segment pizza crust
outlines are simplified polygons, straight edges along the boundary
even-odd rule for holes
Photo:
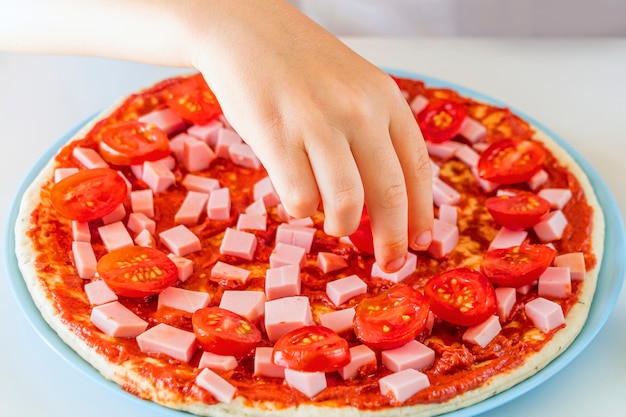
[[[591,240],[594,253],[598,262],[593,270],[587,272],[578,303],[571,309],[566,318],[566,327],[556,332],[543,349],[529,357],[523,365],[509,372],[493,376],[487,384],[458,396],[444,403],[403,406],[378,410],[362,410],[352,407],[339,407],[305,404],[288,408],[277,408],[271,403],[248,404],[239,396],[228,404],[222,403],[211,405],[198,401],[189,401],[172,392],[156,389],[150,381],[146,381],[134,367],[115,364],[108,361],[64,324],[46,288],[38,276],[35,264],[36,253],[28,234],[31,213],[41,202],[40,189],[52,178],[56,164],[54,158],[48,162],[24,193],[15,227],[15,241],[17,261],[24,280],[34,302],[45,320],[64,342],[106,378],[118,384],[126,390],[144,399],[153,401],[170,408],[177,409],[201,416],[219,417],[234,416],[257,417],[286,417],[295,415],[309,417],[371,417],[432,416],[443,414],[473,405],[501,393],[534,375],[567,349],[582,329],[587,318],[597,283],[603,253],[605,226],[603,213],[592,186],[586,174],[569,153],[545,132],[533,127],[536,133],[534,139],[541,141],[554,155],[561,165],[565,166],[578,180],[593,211],[593,224]],[[77,132],[67,143],[84,136],[98,121],[112,113],[122,102],[118,102],[98,115]]]

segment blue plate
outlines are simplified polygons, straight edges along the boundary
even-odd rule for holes
[[[626,269],[626,240],[623,223],[616,204],[607,187],[596,171],[565,141],[541,124],[521,112],[511,109],[515,113],[527,121],[538,127],[552,137],[570,154],[586,173],[594,189],[605,217],[606,227],[603,257],[596,290],[587,321],[579,335],[566,350],[538,373],[507,390],[474,405],[446,414],[449,417],[468,417],[489,411],[518,397],[539,385],[561,370],[586,348],[602,328],[616,304],[623,282]],[[57,141],[37,162],[29,172],[19,188],[9,214],[4,240],[4,255],[10,284],[20,306],[29,321],[48,345],[70,364],[107,388],[140,405],[171,416],[190,416],[187,413],[163,407],[155,403],[143,400],[123,390],[116,384],[106,379],[94,368],[63,342],[44,320],[34,303],[23,280],[15,254],[14,228],[23,194],[49,160],[55,156],[58,151],[90,118],[77,126]],[[394,75],[422,80],[430,87],[442,87],[454,89],[462,95],[499,106],[508,107],[503,103],[467,88],[441,80],[417,74],[395,70],[386,70]]]

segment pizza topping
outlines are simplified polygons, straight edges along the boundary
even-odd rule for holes
[[[291,296],[265,302],[265,327],[266,333],[270,342],[274,343],[282,336],[290,331],[305,326],[314,325],[309,297],[305,296]]]
[[[214,220],[226,220],[230,218],[231,214],[231,196],[228,188],[224,187],[213,191],[210,193],[207,205],[207,214],[209,219]]]
[[[210,296],[208,293],[201,291],[194,291],[176,287],[168,287],[159,294],[157,308],[168,307],[173,308],[187,312],[192,313],[200,309],[208,306],[210,302]]]
[[[498,316],[492,315],[483,322],[470,327],[463,333],[462,340],[465,342],[477,345],[484,348],[500,333],[501,329],[500,321]]]
[[[231,265],[221,261],[217,261],[211,270],[210,274],[210,278],[215,281],[225,284],[232,283],[233,281],[237,281],[244,284],[250,276],[250,271],[244,268],[238,267],[234,265]]]
[[[97,259],[92,246],[89,242],[73,241],[72,244],[72,253],[77,272],[80,277],[84,279],[89,279],[94,277],[96,272]]]
[[[415,273],[416,266],[417,262],[417,256],[412,252],[407,253],[404,265],[398,270],[393,272],[387,272],[383,271],[381,267],[376,262],[372,265],[371,276],[381,278],[391,282],[398,283],[406,279]]]
[[[141,180],[156,194],[166,191],[168,188],[176,183],[176,178],[172,171],[164,164],[158,161],[145,161],[142,166]]]
[[[220,376],[208,368],[204,368],[198,375],[195,380],[196,384],[209,392],[219,401],[225,403],[229,403],[233,399],[236,392],[236,387]]]
[[[434,204],[438,207],[443,204],[455,206],[459,204],[461,199],[461,196],[459,192],[445,182],[439,178],[433,178],[433,200]]]
[[[177,269],[173,262],[162,252],[156,249],[135,246],[131,246],[113,251],[100,258],[97,265],[97,271],[100,276],[116,294],[126,297],[144,297],[159,293],[176,282],[178,275]]]
[[[169,108],[164,108],[152,111],[139,117],[137,121],[144,123],[153,125],[162,130],[169,136],[185,129],[186,125],[185,121]]]
[[[318,394],[327,388],[327,382],[325,374],[322,372],[309,372],[299,371],[288,368],[284,370],[285,380],[288,385],[296,389],[310,398],[311,398]]]
[[[539,297],[531,301],[530,301],[525,304],[525,312],[528,317],[533,323],[534,326],[544,333],[548,333],[557,328],[565,324],[565,320],[563,311],[560,305],[552,301],[546,299],[542,297]]]
[[[500,184],[513,184],[527,181],[542,168],[546,157],[546,152],[541,144],[533,141],[523,140],[503,139],[492,144],[481,154],[478,163],[478,173],[481,178],[487,180]]]
[[[299,265],[291,264],[293,265],[285,265],[275,268],[266,269],[265,286],[265,293],[268,301],[284,297],[300,295],[301,289],[301,278]]]
[[[326,293],[329,299],[330,299],[336,307],[359,295],[367,293],[367,284],[355,274],[326,283]]]
[[[94,169],[82,170],[75,174],[70,176],[55,184],[50,191],[50,197],[53,207],[64,217],[82,222],[86,222],[98,219],[116,209],[125,199],[127,195],[127,187],[125,181],[115,170],[108,168],[98,168]]]
[[[499,229],[496,235],[491,242],[487,250],[490,251],[497,249],[501,249],[508,248],[521,245],[526,240],[528,236],[528,232],[525,230],[512,230],[505,227]]]
[[[495,291],[497,303],[497,314],[502,322],[507,322],[510,315],[517,300],[517,292],[515,288],[509,287],[496,287]]]
[[[160,323],[155,326],[150,328],[136,337],[136,341],[141,351],[145,353],[154,354],[164,354],[180,361],[188,363],[193,356],[197,348],[196,336],[191,332],[163,323]]]
[[[298,265],[302,268],[304,268],[306,264],[306,251],[303,247],[277,242],[269,257],[270,268],[275,268],[286,265]]]
[[[379,382],[380,390],[383,395],[392,395],[396,401],[402,403],[420,391],[430,386],[430,383],[426,375],[414,369],[407,369],[388,375],[380,379]]]
[[[115,299],[114,301],[101,305],[96,306],[92,309],[90,317],[91,322],[100,330],[107,335],[114,337],[122,337],[126,338],[137,337],[145,331],[149,323],[138,316]]]
[[[209,199],[209,194],[191,191],[189,191],[175,215],[174,220],[176,224],[193,225],[198,224],[201,214],[206,211],[206,206]]]
[[[356,312],[354,307],[332,311],[328,313],[320,314],[318,318],[321,325],[327,327],[340,334],[350,332],[354,326],[354,320]]]
[[[466,117],[460,128],[459,133],[462,136],[470,142],[475,143],[481,140],[487,133],[487,128],[483,124],[476,120],[470,117]]]
[[[398,348],[382,351],[381,356],[382,364],[388,369],[395,372],[411,368],[411,369],[422,370],[431,367],[435,359],[435,351],[416,340],[411,340],[406,344]]]
[[[467,116],[467,110],[464,104],[459,102],[443,99],[434,98],[430,100],[424,109],[420,111],[417,116],[417,120],[425,139],[432,142],[437,143],[445,142],[454,137],[458,134]]]
[[[521,245],[500,249],[496,249],[489,251],[483,255],[483,259],[481,265],[481,272],[494,284],[500,286],[519,287],[530,284],[539,278],[544,272],[551,265],[555,255],[555,251],[547,245],[541,245],[523,244]]]
[[[286,369],[273,363],[272,359],[273,347],[266,347],[260,346],[256,348],[254,358],[254,376],[264,376],[272,378],[285,378],[285,370]]]
[[[266,299],[264,294],[262,291],[250,290],[225,290],[222,295],[220,302],[219,307],[233,312],[255,323],[265,313],[265,303]]]
[[[318,252],[316,260],[316,266],[325,274],[332,272],[338,271],[347,267],[349,263],[341,256],[331,252]]]
[[[178,273],[178,277],[179,281],[184,282],[192,275],[194,267],[193,266],[193,261],[187,258],[173,254],[168,254],[168,256],[176,266]]]
[[[366,345],[357,345],[350,348],[350,362],[344,368],[337,370],[341,377],[345,380],[357,378],[365,378],[373,374],[377,368],[377,360],[376,353]]]
[[[544,199],[533,193],[527,192],[521,192],[513,196],[504,195],[488,198],[486,201],[486,206],[496,223],[511,230],[526,229],[532,227],[538,223],[541,219],[550,209],[550,203]]]
[[[182,161],[185,168],[189,171],[194,172],[206,170],[217,157],[213,150],[208,145],[208,144],[196,138],[189,140],[185,140],[182,144]]]
[[[315,325],[302,327],[291,331],[280,337],[274,345],[272,359],[275,364],[290,369],[308,372],[331,372],[342,368],[350,362],[350,355],[348,342],[329,328]]]
[[[105,160],[101,156],[98,152],[93,149],[89,148],[81,147],[77,147],[73,149],[72,154],[77,161],[82,164],[85,168],[89,169],[104,168],[108,168],[109,166]]]
[[[257,327],[251,322],[245,318],[225,309],[217,307],[207,307],[194,311],[192,318],[193,330],[202,348],[206,351],[222,355],[233,355],[237,357],[241,357],[250,353],[257,345],[260,341],[262,336]]]
[[[90,305],[94,306],[99,305],[105,304],[113,301],[117,301],[118,297],[106,284],[103,280],[96,280],[85,284],[84,289],[86,295],[89,301]]]
[[[548,267],[539,278],[537,291],[539,296],[550,298],[558,298],[562,299],[568,297],[571,293],[572,286],[569,268],[565,267]]]
[[[196,74],[173,88],[167,102],[168,106],[178,115],[184,119],[195,124],[203,125],[208,123],[215,119],[222,114],[220,106],[215,96],[200,73]]]
[[[100,132],[99,137],[99,151],[105,161],[115,165],[136,165],[141,164],[145,161],[155,161],[166,157],[170,154],[169,145],[169,141],[165,132],[153,125],[144,123],[137,121],[128,121],[122,123],[104,127]]]
[[[201,250],[202,246],[199,238],[190,230],[184,225],[178,225],[159,233],[160,242],[166,246],[173,254],[180,256],[184,256]]]
[[[102,241],[108,252],[112,252],[121,249],[133,246],[134,244],[133,240],[128,231],[122,222],[117,222],[105,225],[98,228],[98,233]]]
[[[554,257],[554,265],[558,267],[565,267],[569,268],[570,272],[570,276],[573,281],[579,281],[584,280],[587,272],[585,262],[584,254],[581,252],[571,252],[573,253],[562,254]]]
[[[543,188],[538,192],[538,196],[544,199],[550,203],[551,209],[558,210],[563,209],[572,197],[572,190],[565,188]]]
[[[433,219],[433,237],[432,242],[428,249],[429,254],[439,260],[454,250],[459,241],[459,230],[456,225],[439,219]]]
[[[496,300],[493,286],[484,275],[477,271],[465,268],[459,268],[442,273],[430,278],[425,287],[425,293],[428,297],[432,311],[438,317],[451,323],[463,326],[472,326],[481,323],[496,312]]]
[[[541,221],[536,224],[533,228],[534,231],[542,243],[550,242],[561,239],[568,223],[567,219],[561,210],[555,210],[542,217]]]
[[[362,299],[357,306],[354,324],[356,337],[367,345],[375,349],[391,349],[399,347],[416,338],[419,333],[424,329],[428,317],[429,307],[428,301],[418,292],[408,285],[398,284],[378,295]]]
[[[231,145],[228,147],[230,159],[236,164],[243,167],[257,170],[261,168],[261,162],[255,154],[250,146],[245,143],[237,143]]]

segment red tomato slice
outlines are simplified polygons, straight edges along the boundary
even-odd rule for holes
[[[432,277],[425,286],[425,293],[430,301],[431,309],[436,316],[448,322],[462,326],[472,326],[483,322],[496,312],[496,299],[494,287],[488,279],[480,272],[466,268],[459,268],[442,273]]]
[[[364,253],[372,255],[374,254],[374,248],[373,237],[371,229],[371,225],[368,213],[366,207],[364,206],[360,223],[357,229],[354,233],[349,236],[350,240],[358,250]]]
[[[425,297],[408,285],[398,283],[386,291],[374,297],[365,298],[357,305],[354,322],[356,337],[370,347],[377,349],[390,349],[402,346],[415,338],[425,328],[429,310],[429,304]]]
[[[314,325],[301,327],[284,334],[275,343],[272,355],[272,361],[277,365],[290,369],[308,372],[331,372],[345,367],[350,361],[350,354],[348,342],[328,327]]]
[[[97,272],[111,289],[117,294],[124,297],[139,298],[154,295],[173,285],[178,280],[178,271],[176,266],[168,256],[160,250],[148,247],[132,246],[112,251],[101,258],[97,264]]]
[[[481,154],[478,163],[478,173],[481,178],[500,184],[513,184],[528,181],[535,173],[541,169],[546,157],[546,153],[542,145],[534,141],[522,140],[504,139],[493,143]]]
[[[183,82],[172,89],[171,96],[167,102],[168,106],[177,114],[182,118],[195,124],[205,124],[215,119],[222,114],[221,108],[214,94],[208,86],[201,74],[196,74]]]
[[[498,249],[492,250],[484,254],[481,266],[481,271],[494,285],[518,288],[532,283],[539,278],[544,271],[550,266],[555,256],[555,251],[548,246],[542,245],[522,244],[524,245],[503,249]]]
[[[108,168],[82,170],[64,179],[54,185],[51,190],[50,197],[53,207],[64,217],[82,222],[86,222],[98,219],[114,210],[126,199],[128,192],[128,187],[125,181],[115,170]]]
[[[200,344],[205,351],[221,355],[232,355],[237,357],[241,357],[250,353],[257,345],[261,339],[261,333],[255,325],[247,319],[235,313],[225,309],[217,307],[208,307],[197,310],[193,313],[192,320],[193,329],[197,339]]]
[[[509,196],[505,195],[488,198],[486,201],[486,207],[492,216],[495,222],[504,227],[514,230],[518,230],[530,228],[537,224],[544,215],[550,211],[550,203],[546,200],[533,193],[527,192],[521,192],[513,196]]]
[[[427,105],[417,116],[418,124],[423,134],[425,139],[435,143],[440,143],[451,139],[459,133],[461,127],[467,116],[467,110],[464,104],[455,101],[444,99],[434,98],[429,101]]]
[[[139,165],[146,161],[154,161],[167,157],[170,152],[168,136],[164,131],[151,124],[144,123],[137,121],[129,121],[123,123],[106,127],[101,131],[99,147],[101,156],[108,162],[115,165]]]

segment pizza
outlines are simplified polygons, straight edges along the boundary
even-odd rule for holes
[[[438,415],[478,403],[532,376],[564,351],[582,329],[592,301],[602,257],[604,229],[602,211],[585,173],[556,141],[505,107],[479,101],[450,89],[430,86],[419,80],[394,76],[424,133],[433,171],[434,240],[426,252],[410,252],[403,268],[387,274],[375,263],[366,207],[357,231],[346,238],[323,234],[323,211],[302,220],[287,215],[262,164],[224,117],[214,95],[199,73],[170,78],[126,97],[90,121],[58,151],[24,193],[15,227],[16,254],[24,281],[44,319],[71,348],[108,379],[140,398],[201,416],[359,416]]]

